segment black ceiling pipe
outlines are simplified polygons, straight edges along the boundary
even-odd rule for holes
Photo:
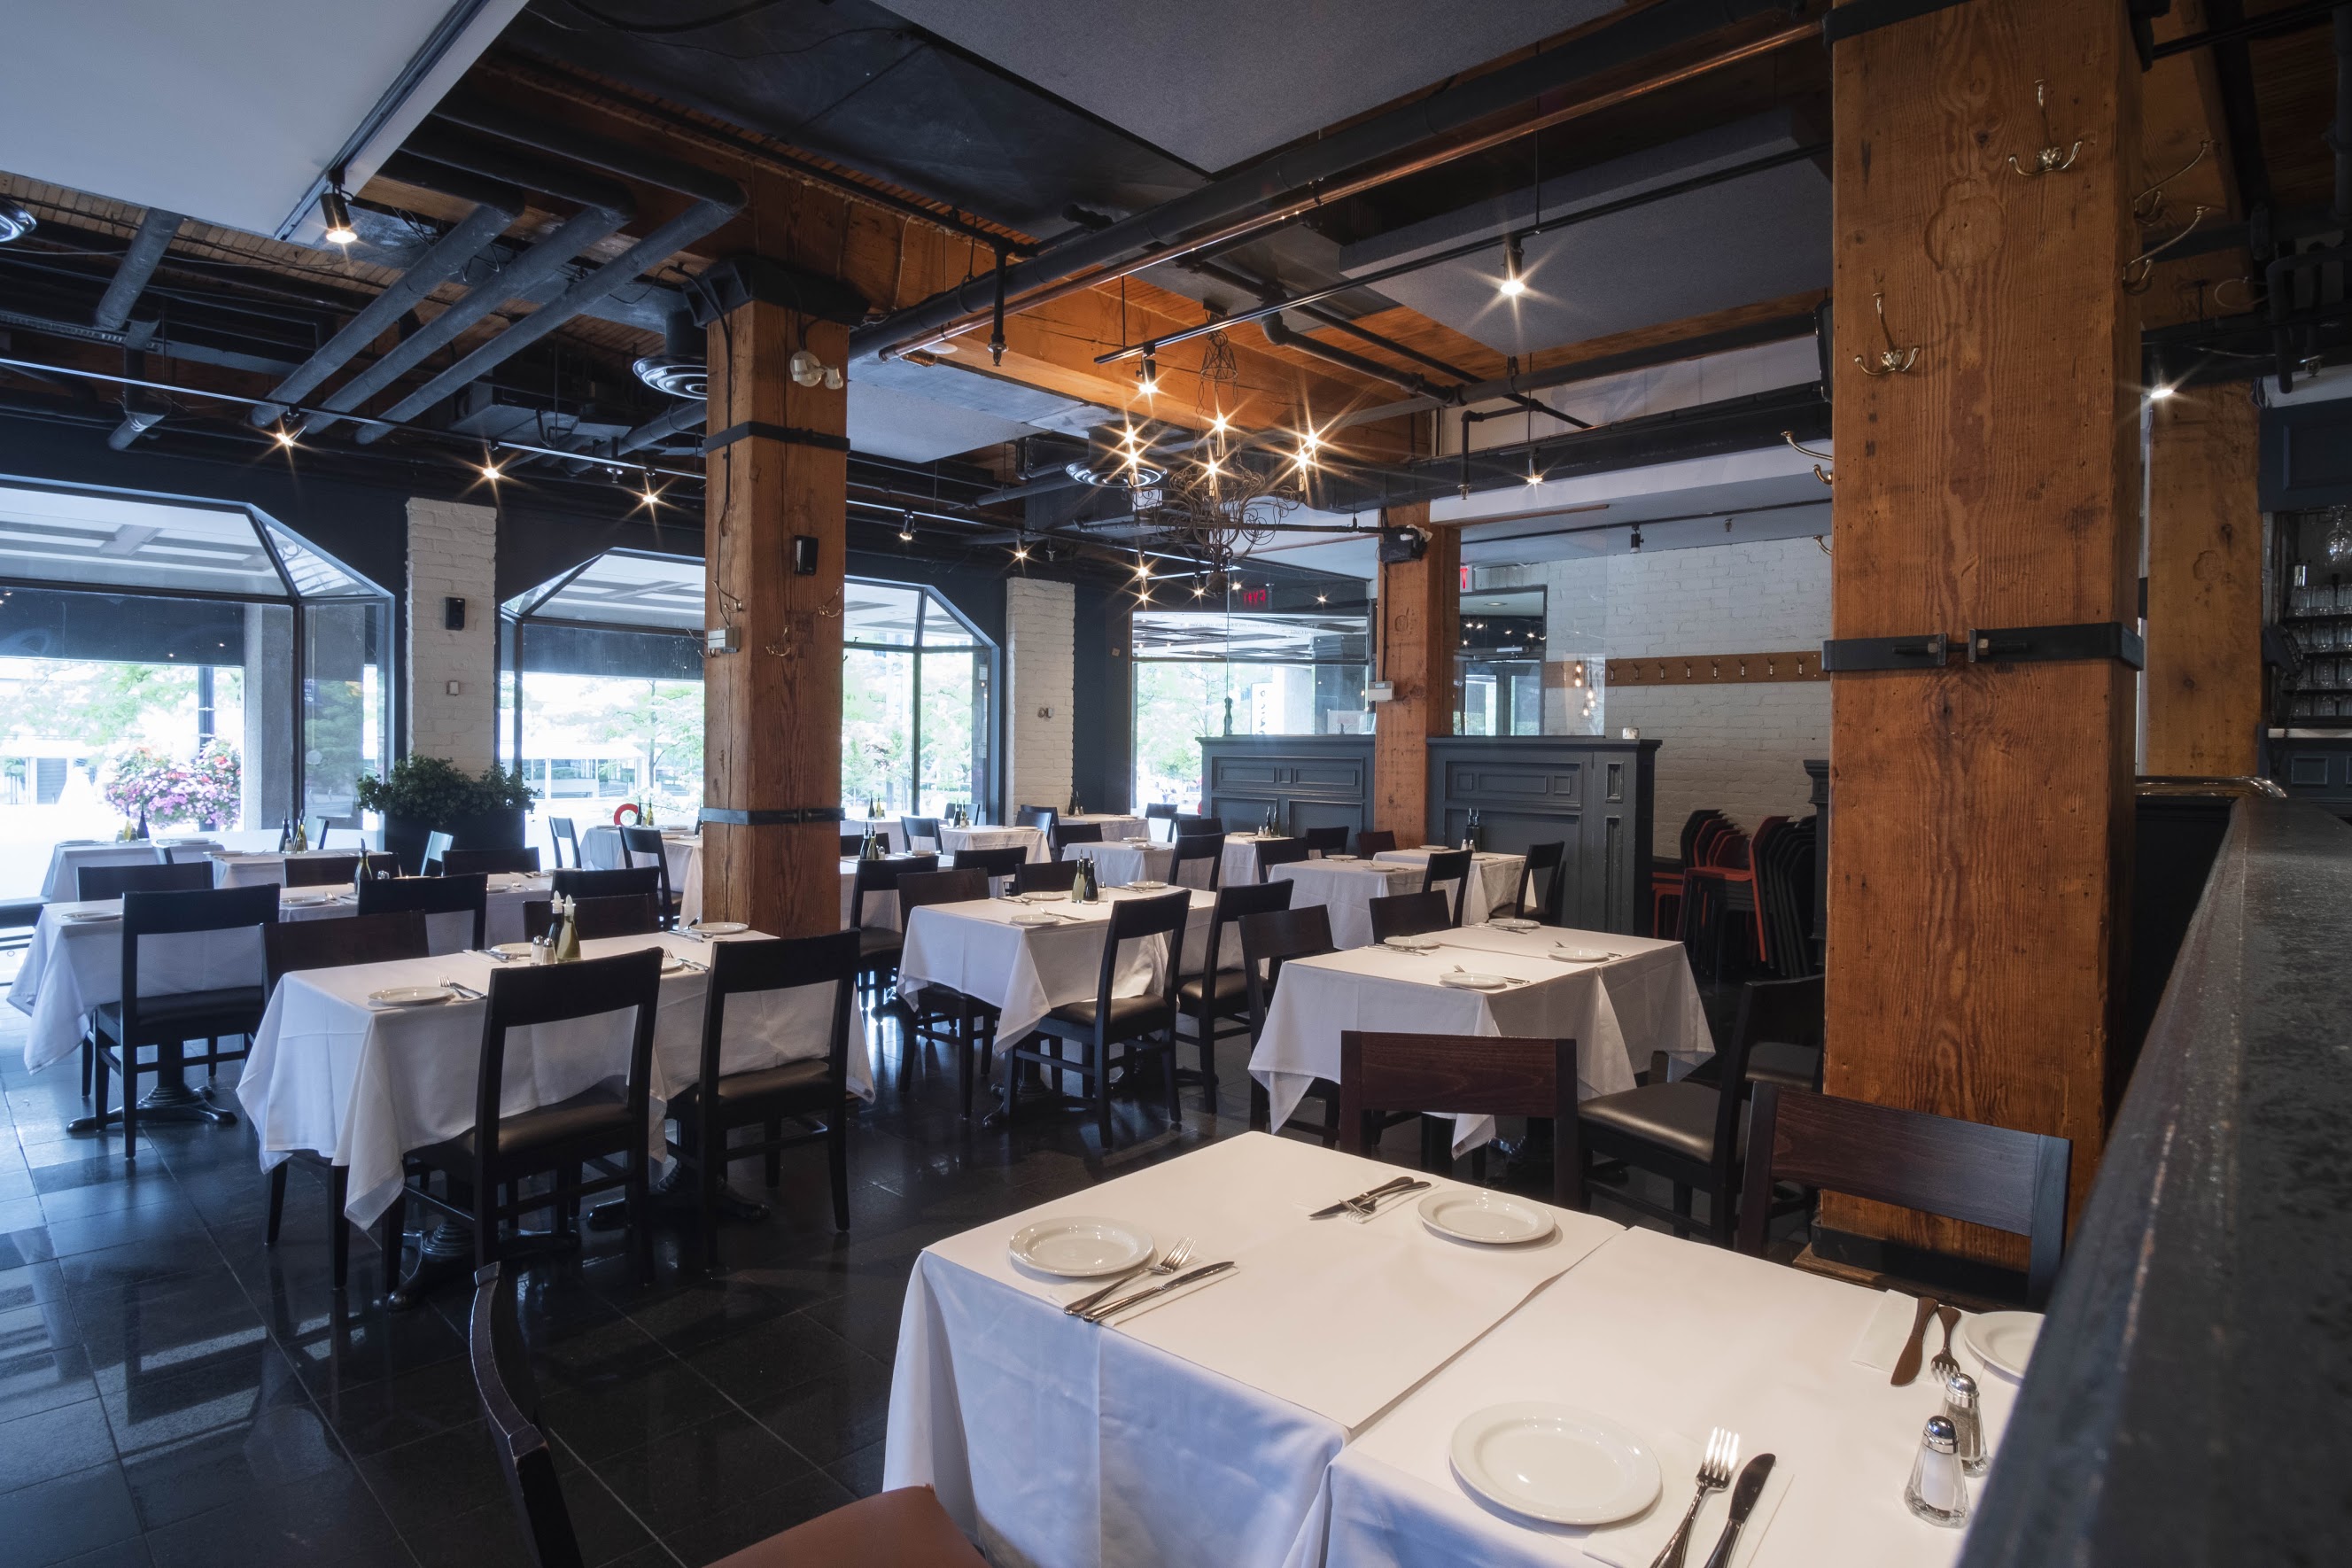
[[[131,312],[166,253],[170,242],[184,220],[179,215],[151,207],[144,215],[93,316],[97,326],[110,331],[121,331],[129,322]]]
[[[1260,318],[1257,323],[1267,342],[1276,347],[1292,349],[1364,375],[1402,387],[1418,396],[1447,397],[1454,388],[1434,388],[1418,374],[1402,371],[1338,347],[1291,331],[1278,311]]]

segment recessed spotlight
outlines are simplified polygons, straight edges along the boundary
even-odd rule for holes
[[[1013,552],[1013,558],[1017,561],[1025,562],[1029,557],[1029,552],[1026,544],[1022,544],[1015,547]]]
[[[1156,395],[1160,389],[1156,353],[1148,348],[1142,356],[1138,376],[1138,390],[1144,396],[1149,398]]]
[[[2148,389],[2147,396],[2150,402],[2167,401],[2176,395],[2178,389],[2176,385],[2169,384],[2160,384]]]
[[[1328,595],[1323,594],[1318,594],[1317,598],[1317,604],[1328,604]]]

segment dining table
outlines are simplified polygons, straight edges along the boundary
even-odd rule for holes
[[[950,856],[969,849],[987,849],[1020,847],[1024,852],[1024,858],[1031,863],[1048,863],[1053,858],[1047,833],[1036,827],[1014,826],[955,826],[942,823],[940,828],[939,840],[940,849]]]
[[[1484,924],[1496,910],[1507,915],[1513,913],[1528,861],[1524,855],[1481,850],[1474,852],[1470,889],[1462,901],[1462,922],[1465,926]],[[1425,870],[1432,854],[1444,852],[1442,847],[1427,846],[1379,852],[1372,858],[1377,863],[1406,865]],[[1439,884],[1444,888],[1453,896],[1450,884]]]
[[[48,903],[79,900],[79,871],[85,867],[161,864],[163,851],[168,850],[174,858],[194,859],[222,847],[216,840],[206,838],[152,839],[58,842],[52,848],[51,859],[41,886],[40,898]]]
[[[1067,862],[1091,858],[1105,887],[1120,886],[1136,882],[1167,882],[1172,871],[1174,845],[1138,838],[1121,841],[1083,842],[1066,845],[1061,858]]]
[[[1580,1099],[1633,1089],[1655,1052],[1665,1055],[1670,1078],[1678,1078],[1714,1052],[1712,1036],[1683,944],[1677,942],[1527,924],[1527,929],[1455,927],[1414,939],[1420,951],[1384,943],[1286,962],[1248,1069],[1266,1091],[1274,1126],[1284,1124],[1315,1079],[1339,1080],[1341,1033],[1352,1030],[1465,1036],[1572,1038],[1577,1041]],[[1495,1132],[1491,1118],[1465,1117],[1454,1120],[1456,1151],[1487,1142]]]
[[[1148,823],[1140,816],[1128,814],[1094,812],[1090,813],[1056,813],[1056,826],[1064,827],[1093,826],[1100,828],[1102,842],[1114,842],[1149,838]]]
[[[100,1005],[121,999],[121,900],[58,901],[45,906],[7,995],[9,1003],[29,1017],[25,1050],[27,1068],[36,1069],[77,1053],[89,1015]],[[141,959],[142,994],[152,996],[225,987],[262,985],[266,973],[258,926],[142,938]],[[530,900],[548,898],[548,879],[500,874],[490,878],[486,900],[486,941],[495,943],[524,940],[523,906]],[[348,917],[357,913],[353,889],[329,887],[280,889],[279,919],[310,920]],[[457,953],[472,943],[471,915],[460,910],[427,916],[428,942],[436,954]]]
[[[357,861],[364,856],[364,850],[355,847],[346,849],[289,851],[238,851],[223,849],[211,852],[215,887],[243,887],[268,883],[288,884],[286,867],[289,861]]]
[[[1247,1132],[932,1244],[917,1259],[903,1304],[884,1455],[883,1486],[927,1485],[993,1563],[1065,1568],[1106,1564],[1229,1565],[1304,1563],[1328,1468],[1358,1432],[1622,1227],[1599,1216],[1524,1205],[1550,1222],[1545,1237],[1513,1247],[1468,1247],[1420,1223],[1415,1194],[1361,1222],[1311,1214],[1400,1174],[1396,1168],[1301,1142]],[[1192,1241],[1192,1263],[1232,1262],[1232,1269],[1098,1326],[1062,1310],[1108,1280],[1056,1279],[1014,1258],[1009,1242],[1025,1228],[1100,1217],[1144,1234],[1162,1258],[1181,1238]],[[1430,1178],[1433,1194],[1471,1191],[1443,1176]]]
[[[1296,884],[1291,908],[1322,905],[1328,910],[1334,944],[1342,949],[1360,948],[1374,942],[1370,906],[1372,900],[1420,892],[1425,875],[1424,867],[1368,860],[1342,855],[1291,862],[1268,868],[1267,880],[1287,880]],[[1256,880],[1254,870],[1247,880]]]

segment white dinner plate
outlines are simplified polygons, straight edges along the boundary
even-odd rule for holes
[[[747,923],[733,921],[696,921],[688,928],[698,934],[705,936],[719,936],[738,934],[747,931],[751,929]]]
[[[1561,963],[1595,963],[1609,962],[1616,955],[1605,951],[1586,949],[1563,949],[1556,947],[1549,955]]]
[[[511,960],[530,960],[534,954],[534,946],[530,941],[495,944],[489,951],[504,958]]]
[[[1170,884],[1157,880],[1138,880],[1124,885],[1130,890],[1150,892],[1165,889]]]
[[[1486,1245],[1516,1245],[1539,1240],[1553,1234],[1557,1224],[1550,1212],[1486,1189],[1458,1188],[1431,1194],[1417,1206],[1421,1218],[1431,1230],[1454,1238]]]
[[[447,1001],[451,994],[442,985],[415,985],[387,988],[369,993],[369,1002],[390,1006],[415,1006]]]
[[[1524,932],[1538,929],[1538,922],[1535,920],[1517,917],[1493,918],[1487,922],[1492,929],[1511,932]]]
[[[1326,861],[1338,862],[1354,862],[1360,858],[1353,854],[1344,853],[1327,853],[1322,857]]]
[[[1399,950],[1419,952],[1424,952],[1435,950],[1439,944],[1435,938],[1424,935],[1408,935],[1404,936],[1392,936],[1383,939],[1383,945]]]
[[[83,910],[65,912],[63,919],[70,922],[84,923],[119,920],[120,912],[99,910]]]
[[[1486,1407],[1465,1417],[1452,1436],[1450,1458],[1458,1479],[1470,1490],[1511,1512],[1545,1522],[1595,1526],[1627,1518],[1649,1507],[1661,1490],[1661,1473],[1652,1447],[1615,1423],[1591,1412],[1549,1402],[1520,1402]]]
[[[689,967],[684,961],[675,955],[665,952],[664,959],[660,972],[662,975],[674,975],[687,973]]]
[[[1068,1216],[1034,1223],[1015,1232],[1008,1243],[1013,1260],[1037,1271],[1071,1279],[1097,1278],[1141,1267],[1154,1256],[1155,1245],[1149,1232],[1126,1222],[1092,1216]]]
[[[1964,1344],[1989,1366],[2013,1378],[2022,1378],[2031,1357],[2043,1320],[2039,1314],[2021,1311],[1996,1311],[1966,1318],[1959,1332]]]
[[[1034,890],[1014,895],[1020,900],[1029,903],[1040,903],[1068,900],[1069,896],[1066,892],[1051,890]]]
[[[1010,923],[1023,927],[1037,927],[1056,926],[1066,923],[1064,917],[1055,914],[1042,912],[1027,912],[1014,915]]]
[[[1440,983],[1449,987],[1484,992],[1496,991],[1507,988],[1514,982],[1508,977],[1487,973],[1457,970],[1440,976]]]
[[[325,892],[297,892],[289,891],[280,893],[280,905],[301,907],[320,905],[331,901],[336,895]]]
[[[1418,847],[1419,850],[1425,852],[1444,852],[1450,849],[1449,846],[1435,844],[1424,844]]]

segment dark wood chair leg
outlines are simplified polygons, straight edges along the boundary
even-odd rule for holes
[[[135,1160],[136,1145],[136,1084],[138,1074],[137,1047],[126,1044],[120,1064],[123,1103],[121,1119],[125,1162]],[[159,1061],[162,1049],[158,1047]]]
[[[1179,1086],[1178,1052],[1179,1048],[1175,1027],[1171,1023],[1168,1035],[1168,1045],[1161,1062],[1165,1082],[1166,1105],[1171,1131],[1180,1129],[1182,1123]],[[1203,1051],[1205,1056],[1208,1047],[1204,1045]]]
[[[331,1230],[331,1261],[332,1288],[339,1292],[345,1289],[348,1277],[351,1226],[343,1211],[348,1199],[348,1166],[331,1166],[329,1187],[329,1224]]]
[[[1325,1111],[1322,1136],[1323,1146],[1327,1149],[1338,1147],[1340,1128],[1339,1098],[1336,1091],[1325,1097]],[[1263,1097],[1262,1089],[1256,1092]]]
[[[270,1171],[268,1184],[269,1194],[265,1233],[265,1246],[274,1247],[278,1239],[287,1186],[289,1161],[282,1161]]]
[[[1090,1088],[1093,1094],[1101,1146],[1108,1151],[1111,1138],[1111,1112],[1109,1089],[1109,1063],[1108,1047],[1099,1026],[1087,1053],[1092,1070]],[[1087,1083],[1086,1073],[1081,1071],[1082,1086]]]
[[[1674,1227],[1676,1237],[1687,1239],[1693,1227],[1688,1222],[1692,1214],[1692,1189],[1687,1184],[1675,1183],[1673,1189],[1673,1209],[1680,1220]]]
[[[628,1221],[641,1283],[650,1285],[654,1279],[653,1218],[650,1200],[649,1155],[643,1147],[633,1149],[629,1155],[629,1173],[625,1187],[628,1208]]]
[[[700,1131],[697,1143],[699,1151],[698,1190],[698,1215],[706,1270],[716,1270],[719,1266],[719,1192],[725,1177],[724,1155],[726,1131],[715,1117]]]
[[[971,1114],[975,1055],[974,1043],[960,1027],[955,1041],[961,1118],[968,1122]]]
[[[80,1043],[80,1094],[86,1102],[91,1096],[93,1079],[95,1048],[89,1037],[86,1034]]]
[[[849,1213],[846,1163],[846,1139],[848,1121],[848,1105],[845,1095],[835,1107],[829,1119],[827,1154],[836,1231],[846,1232],[849,1227]]]

